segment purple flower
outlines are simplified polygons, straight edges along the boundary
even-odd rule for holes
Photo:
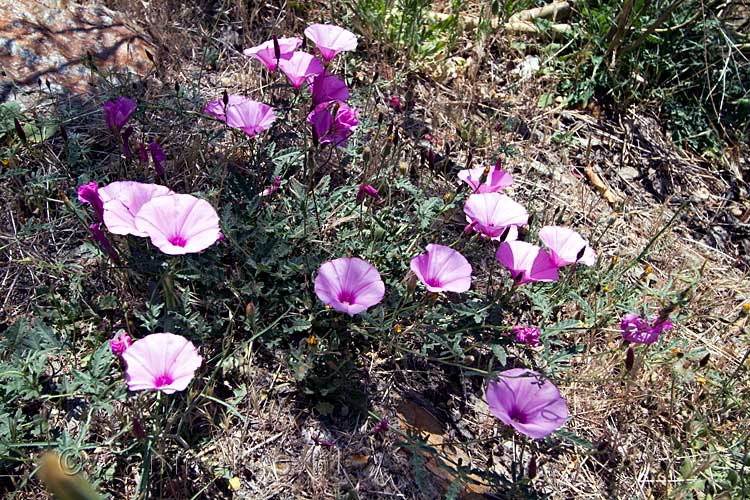
[[[357,314],[382,301],[385,290],[384,284],[376,268],[364,260],[357,258],[340,258],[323,263],[319,269],[315,281],[315,293],[321,301],[339,311],[352,315]]]
[[[152,141],[149,145],[150,154],[153,160],[157,177],[160,177],[164,175],[163,163],[166,161],[166,156],[163,150],[157,141]]]
[[[313,131],[320,144],[330,143],[336,146],[342,147],[346,146],[349,137],[358,124],[357,115],[357,110],[353,108],[341,101],[329,101],[331,102],[318,104],[308,116],[307,121],[313,126]]]
[[[195,372],[202,364],[202,359],[194,345],[184,337],[170,333],[154,333],[136,341],[123,352],[122,358],[126,365],[126,382],[130,391],[149,390],[160,390],[167,394],[171,394],[185,389],[194,376]]]
[[[89,225],[90,231],[94,239],[101,247],[107,254],[112,261],[117,262],[119,261],[119,257],[117,253],[111,244],[108,238],[101,229],[101,223],[93,223]]]
[[[123,155],[127,158],[131,158],[132,154],[129,143],[129,139],[133,132],[133,126],[128,126],[123,130],[121,135],[122,145],[122,149]]]
[[[334,25],[318,24],[312,24],[304,30],[305,36],[315,43],[324,60],[328,62],[340,52],[345,51],[352,51],[356,49],[357,45],[357,40],[355,35],[346,29]]]
[[[547,252],[535,245],[521,241],[505,241],[499,247],[496,253],[496,258],[505,268],[509,270],[514,280],[518,284],[540,281],[556,281],[558,277],[558,270]]]
[[[464,211],[472,229],[491,239],[500,239],[508,227],[512,227],[506,235],[505,241],[517,239],[517,226],[526,225],[528,221],[528,213],[525,208],[505,195],[489,192],[470,195],[464,206]]]
[[[545,226],[539,232],[539,238],[549,250],[550,255],[556,266],[561,267],[578,262],[592,267],[596,262],[596,255],[587,242],[575,231],[566,227],[552,226]]]
[[[131,234],[137,236],[146,236],[146,234],[138,229],[135,224],[135,218],[143,206],[153,198],[173,194],[171,190],[166,186],[129,181],[117,181],[101,188],[100,194],[104,203],[104,209],[103,220],[108,230],[114,234],[124,235]]]
[[[345,101],[349,99],[349,90],[344,81],[326,70],[325,72],[313,77],[311,85],[313,107],[325,102],[334,100]]]
[[[99,221],[103,221],[103,201],[98,191],[98,186],[97,182],[93,181],[79,186],[77,191],[78,199],[82,204],[91,204],[96,216]]]
[[[265,189],[261,192],[260,196],[263,197],[269,196],[274,193],[279,189],[281,181],[281,177],[278,176],[274,177],[272,186]]]
[[[137,103],[129,98],[124,97],[120,97],[114,101],[108,101],[103,104],[103,108],[106,124],[113,133],[118,133],[127,122],[137,107]]]
[[[401,99],[397,96],[391,96],[388,101],[389,106],[395,111],[399,113],[403,111]]]
[[[384,418],[381,420],[372,428],[371,433],[376,434],[382,433],[388,430],[389,426],[387,418]]]
[[[170,255],[178,255],[199,252],[219,241],[221,235],[218,215],[213,207],[206,201],[188,194],[172,194],[167,196],[154,197],[140,208],[134,220],[137,229],[150,238],[152,244],[164,253]]]
[[[239,105],[248,100],[246,97],[232,94],[228,96],[228,101],[226,105],[224,103],[223,98],[219,98],[212,101],[207,102],[203,109],[203,113],[211,116],[221,121],[226,122],[226,109],[232,107]]]
[[[121,357],[122,355],[133,342],[131,337],[124,330],[120,330],[120,331],[116,333],[114,338],[109,340],[110,347],[112,352],[115,356]]]
[[[497,168],[493,165],[489,170],[483,183],[480,184],[480,180],[485,173],[485,168],[481,167],[472,169],[461,170],[458,174],[459,179],[468,184],[476,194],[497,192],[513,184],[514,180],[511,174],[503,170]]]
[[[471,266],[464,256],[457,251],[446,246],[435,244],[429,244],[426,248],[426,252],[411,259],[410,268],[429,291],[436,293],[446,291],[461,293],[467,291],[470,287],[472,270]]]
[[[297,51],[288,59],[281,59],[278,65],[280,69],[287,77],[294,88],[298,90],[305,81],[310,81],[317,75],[324,73],[324,67],[322,62],[310,54],[305,52]]]
[[[507,425],[512,425],[517,431],[534,439],[545,437],[563,426],[569,416],[567,405],[557,388],[550,382],[541,378],[539,374],[533,371],[521,368],[517,368],[500,372],[497,380],[489,382],[486,393],[486,398],[491,413]]]
[[[379,194],[377,189],[371,185],[359,185],[358,192],[356,198],[357,202],[362,202],[366,196],[375,199],[377,198]]]
[[[274,40],[269,40],[257,46],[243,50],[243,55],[259,60],[266,66],[269,71],[276,72],[278,60],[283,59],[287,59],[291,58],[295,50],[300,46],[302,42],[301,38],[294,37],[288,38],[278,38],[276,41],[279,48],[279,52],[278,59],[275,53]]]
[[[671,330],[673,327],[671,320],[667,318],[661,320],[657,317],[653,319],[651,323],[647,320],[633,313],[628,313],[622,317],[620,325],[624,339],[631,342],[642,344],[650,344],[657,340],[661,333]]]
[[[511,332],[514,334],[516,342],[527,344],[534,346],[539,345],[540,332],[538,328],[534,326],[524,326],[516,325],[511,328]]]

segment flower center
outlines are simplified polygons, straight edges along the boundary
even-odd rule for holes
[[[156,377],[154,381],[154,384],[157,388],[169,385],[174,381],[173,377],[169,374],[165,373]]]
[[[356,301],[356,297],[352,292],[347,290],[344,290],[339,293],[337,298],[339,302],[343,303],[344,304],[352,304]]]
[[[439,278],[435,277],[428,277],[430,278],[426,278],[425,283],[430,286],[438,288],[442,286],[442,284]]]
[[[526,424],[529,417],[517,408],[513,407],[509,413],[510,418],[514,421],[522,424]]]
[[[169,243],[173,244],[172,245],[181,247],[185,247],[187,241],[183,236],[179,235],[174,235],[168,239]]]

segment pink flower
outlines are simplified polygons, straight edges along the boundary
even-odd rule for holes
[[[219,218],[213,207],[206,201],[188,194],[175,194],[168,196],[156,197],[142,207],[135,218],[135,223],[138,230],[148,236],[153,244],[165,254],[176,255],[199,252],[220,240],[221,236],[219,224]]]
[[[90,204],[92,207],[98,220],[103,221],[103,201],[98,191],[98,182],[93,181],[79,186],[77,190],[78,201],[84,204]]]
[[[195,372],[202,364],[202,359],[194,345],[184,337],[170,333],[155,333],[138,340],[128,347],[122,354],[122,358],[126,366],[126,382],[130,391],[149,390],[160,390],[168,395],[186,389],[189,382],[193,379]]]
[[[521,241],[506,241],[501,244],[496,253],[496,258],[505,268],[509,270],[515,282],[520,285],[528,282],[545,281],[556,281],[558,278],[558,271],[550,257],[545,251],[538,246]]]
[[[137,103],[129,98],[124,97],[120,97],[114,101],[108,101],[103,104],[103,110],[107,127],[114,133],[118,133],[127,122],[137,107]]]
[[[485,168],[481,167],[472,169],[461,170],[458,174],[459,179],[468,184],[476,194],[497,192],[513,184],[514,180],[511,174],[492,165],[485,177]],[[480,182],[483,176],[486,178],[480,185]]]
[[[578,233],[571,229],[565,227],[553,226],[545,226],[539,232],[539,237],[548,249],[551,257],[556,266],[561,267],[578,262],[592,267],[596,262],[596,255],[587,242]]]
[[[347,104],[341,101],[329,101],[331,102],[318,104],[308,116],[307,121],[313,126],[313,131],[320,144],[331,143],[336,146],[342,147],[346,146],[349,137],[358,124],[357,115],[357,110],[348,106]]]
[[[357,46],[357,40],[355,35],[346,29],[334,25],[318,24],[312,24],[304,30],[305,36],[315,43],[325,61],[328,62],[340,52],[345,51],[354,51]]]
[[[243,50],[243,55],[261,61],[267,68],[270,72],[275,72],[277,65],[277,57],[275,53],[274,40],[269,40],[257,46]],[[294,37],[288,38],[278,38],[277,41],[279,49],[279,55],[278,59],[287,59],[291,58],[295,50],[300,46],[302,42],[301,38]]]
[[[366,196],[375,199],[379,196],[377,189],[371,185],[359,185],[358,192],[356,198],[357,202],[362,202]]]
[[[226,110],[226,124],[231,127],[240,129],[250,137],[252,137],[268,129],[276,119],[275,113],[273,108],[265,104],[252,100],[246,99],[236,104],[228,106]]]
[[[446,246],[435,244],[428,244],[426,248],[427,252],[414,257],[410,262],[410,268],[430,292],[440,292],[447,291],[460,293],[470,289],[472,269],[468,261],[457,251]]]
[[[339,311],[352,315],[357,314],[380,302],[384,298],[385,286],[377,270],[370,263],[358,258],[339,258],[323,263],[319,269],[315,281],[315,293],[321,301]]]
[[[281,181],[281,177],[275,176],[277,177],[274,177],[272,186],[263,190],[260,196],[263,197],[269,196],[274,193],[279,189]]]
[[[492,239],[500,239],[507,227],[512,227],[505,239],[507,241],[516,239],[517,235],[516,226],[528,224],[528,213],[525,208],[505,195],[497,193],[471,194],[463,208],[472,229]]]
[[[104,209],[103,220],[108,230],[114,234],[124,235],[131,234],[137,236],[146,236],[146,234],[138,229],[135,224],[135,217],[143,206],[153,198],[168,195],[174,193],[165,186],[154,184],[149,184],[131,181],[117,181],[102,187],[99,191],[104,201]]]
[[[297,51],[288,59],[280,59],[278,66],[287,77],[294,88],[298,90],[304,81],[310,80],[314,77],[324,72],[324,67],[321,61],[310,54],[305,52]]]
[[[109,340],[110,347],[112,352],[115,356],[121,357],[124,352],[132,345],[132,338],[124,330],[120,330],[120,331],[116,333],[114,338]]]
[[[232,94],[227,96],[227,101],[226,106],[222,97],[211,101],[207,102],[203,109],[203,113],[211,116],[221,121],[226,122],[226,108],[234,107],[243,103],[249,99],[243,96],[236,95]]]
[[[166,156],[163,150],[157,141],[152,141],[149,145],[149,150],[154,163],[157,178],[164,175],[163,163],[166,161]]]
[[[111,260],[115,262],[119,262],[119,257],[116,251],[112,246],[108,238],[101,229],[101,223],[93,223],[89,225],[89,228],[93,238],[101,247],[107,254]]]
[[[314,77],[311,84],[312,98],[313,105],[317,106],[318,104],[334,100],[345,101],[349,99],[349,90],[344,81],[326,70],[325,72]]]
[[[536,372],[521,368],[517,368],[500,372],[497,380],[490,381],[487,388],[486,397],[490,412],[504,423],[513,426],[517,431],[534,439],[545,437],[563,426],[569,416],[569,411],[566,403],[559,391],[552,383],[544,379]]]
[[[660,321],[658,317],[653,319],[651,324],[645,319],[633,313],[628,313],[622,317],[620,325],[624,339],[631,342],[642,344],[649,344],[655,342],[662,333],[672,329],[673,325],[670,319],[666,318]]]
[[[534,326],[525,326],[515,325],[511,328],[511,332],[514,334],[516,342],[527,344],[534,346],[539,345],[540,332],[538,328]]]

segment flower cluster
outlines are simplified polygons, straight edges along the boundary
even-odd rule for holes
[[[112,247],[101,231],[101,221],[110,233],[120,235],[131,235],[150,238],[151,242],[164,253],[174,255],[198,252],[203,250],[221,239],[218,214],[208,202],[192,195],[175,193],[166,186],[129,181],[117,181],[100,188],[95,181],[78,187],[78,198],[80,202],[90,204],[99,222],[92,225],[92,232],[96,231],[95,237],[106,249]]]
[[[514,177],[497,163],[492,166],[461,170],[457,178],[471,189],[463,208],[467,224],[464,232],[477,235],[494,248],[496,260],[509,272],[515,286],[533,282],[555,282],[564,266],[595,266],[598,257],[585,238],[569,227],[543,226],[538,233],[539,245],[521,239],[521,228],[529,224],[529,211],[502,191],[514,184]],[[200,252],[222,238],[217,212],[209,203],[192,195],[175,193],[166,186],[122,180],[100,187],[95,181],[78,187],[78,200],[91,206],[97,221],[90,226],[90,232],[114,260],[118,255],[101,228],[103,224],[111,234],[146,237],[164,253],[172,255]],[[315,45],[316,53],[305,52],[301,37],[274,38],[242,52],[246,57],[259,61],[270,73],[283,73],[298,97],[309,91],[310,107],[304,111],[315,145],[345,146],[358,124],[358,111],[349,105],[350,90],[343,79],[333,73],[331,62],[340,52],[356,50],[357,36],[338,26],[314,24],[306,28],[303,35]],[[533,370],[515,368],[503,371],[486,386],[486,398],[492,415],[533,439],[543,438],[563,426],[569,416],[568,406],[555,385]],[[110,349],[126,366],[126,382],[130,391],[158,390],[168,394],[184,390],[203,362],[194,345],[186,338],[170,333],[155,333],[135,341],[122,330],[110,342]],[[374,265],[355,256],[331,259],[319,266],[314,282],[315,295],[327,307],[351,316],[360,314],[383,301],[387,287]],[[409,260],[411,294],[418,279],[431,294],[468,292],[472,283],[472,265],[458,250],[435,242]],[[277,118],[275,108],[249,98],[224,92],[223,96],[204,104],[203,113],[252,138],[270,129]],[[105,121],[129,158],[132,127],[124,128],[137,108],[137,102],[123,97],[104,104]],[[652,343],[673,325],[666,315],[649,320],[628,313],[621,320],[622,335],[629,342]],[[166,157],[157,141],[141,144],[138,150],[141,166],[149,165],[149,153],[158,177],[164,175],[163,164]],[[538,347],[541,335],[538,327],[514,325],[509,332],[518,343]],[[373,185],[360,184],[355,198],[359,204],[367,198],[378,199],[379,193]],[[259,196],[270,197],[281,187],[282,179],[276,175]],[[398,96],[390,99],[389,104],[397,113],[405,110]],[[373,433],[385,432],[389,426],[385,419],[373,427]]]

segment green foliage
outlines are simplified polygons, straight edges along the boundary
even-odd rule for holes
[[[558,90],[571,106],[585,106],[595,98],[624,110],[632,102],[658,102],[661,119],[677,143],[701,151],[718,149],[724,140],[747,141],[749,136],[748,101],[750,94],[750,63],[739,47],[746,42],[748,33],[739,31],[720,12],[720,2],[701,3],[696,1],[644,2],[627,0],[613,3],[590,0],[577,4],[579,21],[570,38],[570,50],[558,58],[563,75]]]

